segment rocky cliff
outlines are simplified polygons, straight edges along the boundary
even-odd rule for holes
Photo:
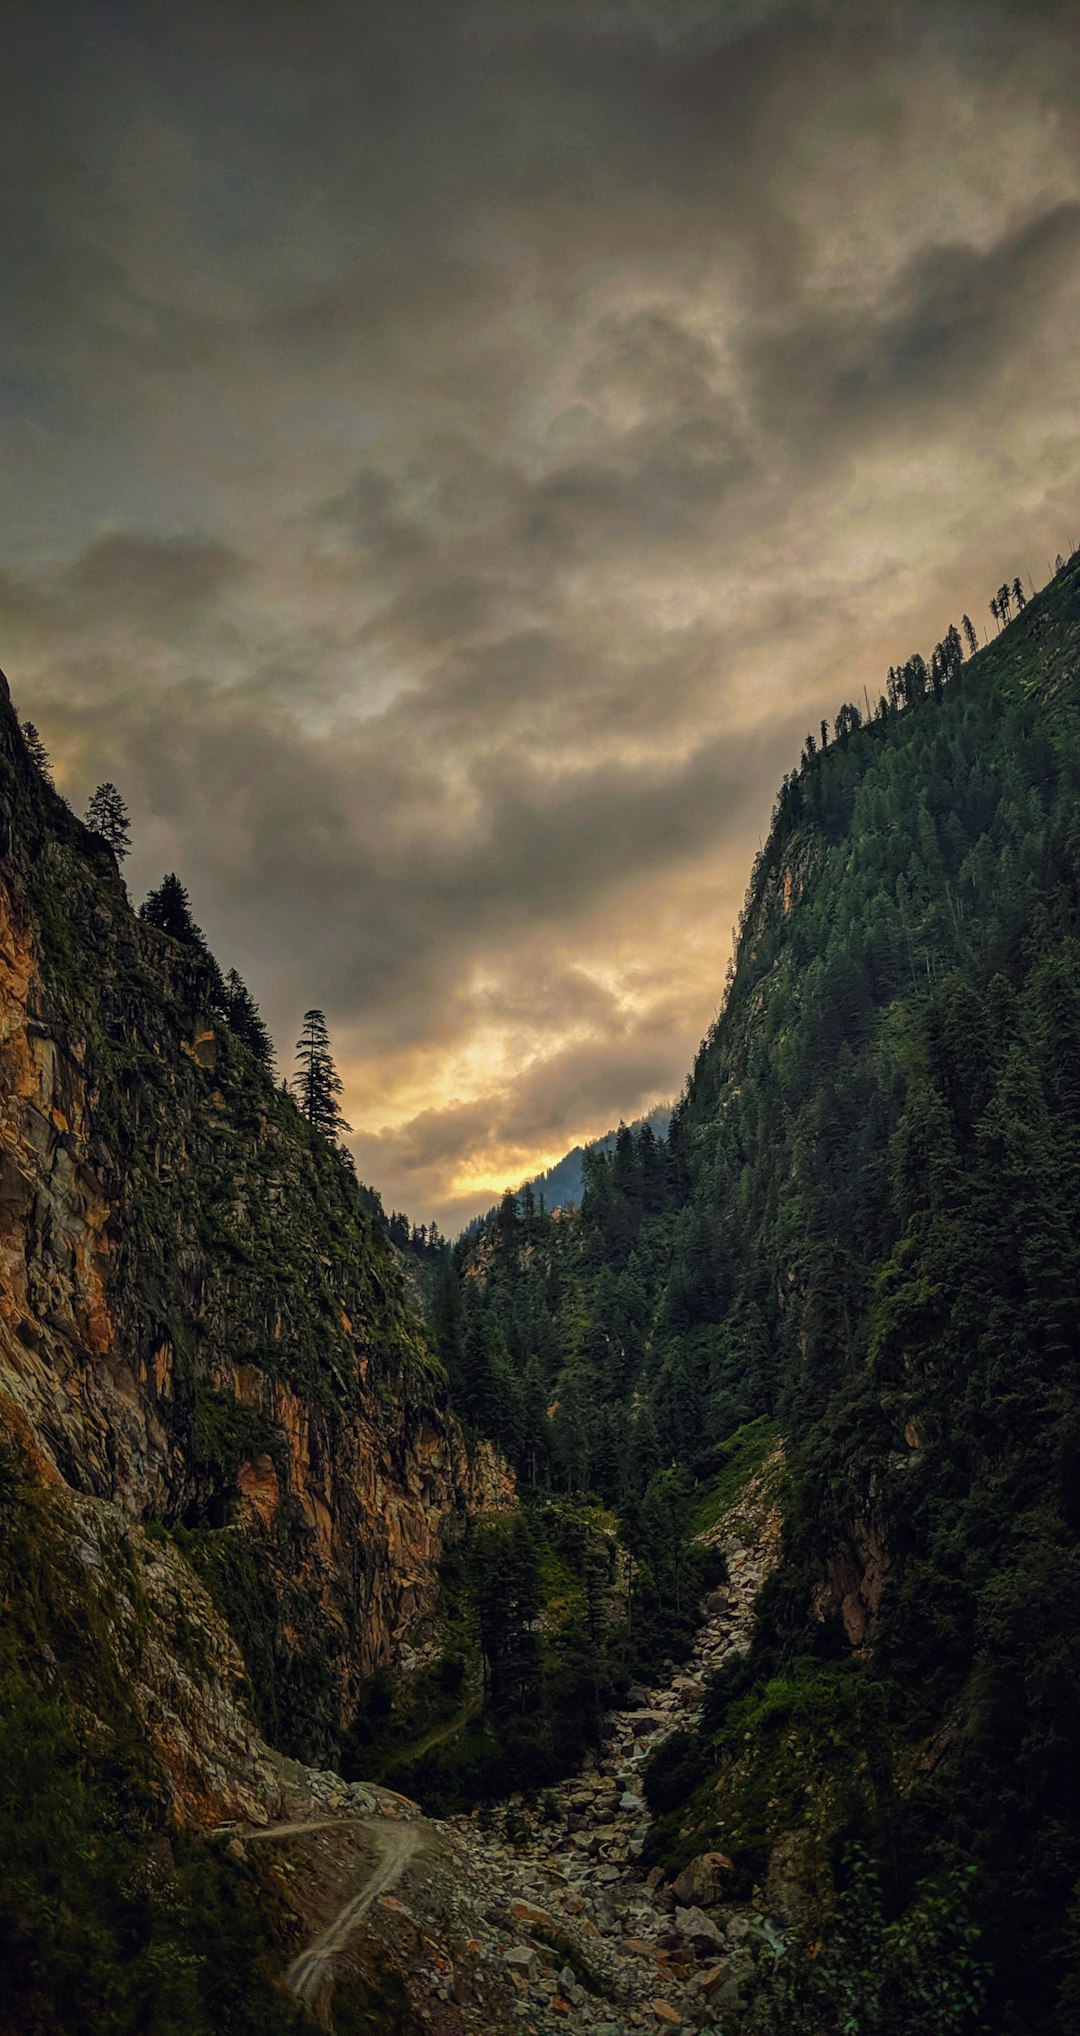
[[[0,1426],[41,1486],[168,1529],[168,1562],[198,1571],[244,1652],[263,1729],[304,1757],[329,1754],[351,1715],[359,1682],[432,1613],[441,1551],[469,1508],[506,1498],[507,1482],[491,1452],[468,1455],[422,1327],[406,1306],[397,1259],[343,1157],[312,1130],[214,1008],[212,974],[202,956],[137,919],[109,848],[80,824],[30,763],[5,687],[0,705]]]

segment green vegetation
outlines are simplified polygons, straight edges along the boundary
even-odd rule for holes
[[[259,1411],[241,1404],[230,1394],[198,1380],[195,1386],[195,1402],[192,1436],[194,1460],[201,1470],[228,1484],[234,1481],[240,1463],[268,1455],[280,1473],[283,1469],[285,1443],[280,1427]]]
[[[315,2029],[271,1979],[283,1960],[284,1927],[272,1889],[253,1864],[242,1867],[174,1829],[165,1837],[165,1802],[110,1640],[114,1588],[138,1595],[132,1574],[103,1577],[95,1589],[71,1576],[70,1544],[59,1535],[46,1499],[24,1482],[13,1454],[0,1450],[0,1791],[0,1966],[5,2024],[28,2036],[132,2036],[152,2028],[155,2036],[294,2036]]]
[[[672,1624],[639,1617],[633,1565],[616,1535],[614,1518],[593,1502],[564,1496],[535,1497],[514,1515],[477,1521],[443,1564],[442,1651],[437,1661],[413,1675],[372,1677],[343,1749],[344,1772],[376,1777],[420,1800],[433,1814],[464,1808],[520,1790],[539,1790],[572,1768],[596,1739],[604,1712],[632,1679],[658,1667],[657,1634],[670,1635]],[[715,1560],[697,1551],[684,1557],[697,1579],[687,1590],[686,1632],[690,1632],[701,1586],[717,1574]]]
[[[725,1005],[700,1054],[665,1141],[622,1133],[613,1153],[591,1159],[580,1213],[556,1218],[511,1197],[443,1279],[439,1344],[461,1406],[511,1452],[527,1487],[593,1493],[622,1510],[629,1543],[664,1607],[680,1599],[678,1535],[708,1522],[732,1459],[723,1437],[775,1423],[787,1442],[785,1561],[765,1590],[750,1662],[721,1678],[699,1744],[668,1749],[651,1784],[665,1799],[657,1846],[670,1862],[710,1838],[732,1851],[744,1886],[759,1878],[778,1833],[804,1819],[838,1876],[843,1844],[857,1838],[875,1863],[890,1945],[918,1935],[922,1889],[973,1865],[972,1921],[993,1953],[989,2011],[1014,2034],[1071,2030],[1078,2000],[1080,1844],[1080,1509],[1080,1353],[1076,1333],[1080,1223],[1080,557],[1029,603],[1008,584],[994,597],[1002,634],[965,663],[960,631],[896,668],[872,718],[847,705],[786,780],[749,889]],[[661,1526],[665,1490],[683,1506],[678,1533]],[[893,2027],[868,2009],[858,2028]]]
[[[821,1944],[812,1946],[812,1956],[796,1958],[783,1943],[763,1938],[750,2008],[737,2017],[740,2036],[879,2036],[961,2036],[980,2020],[985,1998],[986,1965],[980,1955],[980,1932],[973,1920],[972,1871],[956,1871],[942,1882],[921,1883],[905,1916],[888,1921],[877,1870],[861,1845],[850,1846],[838,1869],[839,1894]]]
[[[777,1443],[778,1433],[775,1421],[769,1416],[763,1416],[743,1425],[713,1454],[723,1455],[724,1467],[702,1484],[696,1493],[690,1510],[689,1525],[693,1534],[706,1534],[730,1514],[745,1486],[760,1474]]]

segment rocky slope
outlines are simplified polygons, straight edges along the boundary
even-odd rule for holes
[[[490,1450],[468,1457],[421,1327],[405,1306],[398,1264],[342,1158],[310,1129],[214,1008],[212,978],[199,954],[138,921],[110,850],[74,818],[29,762],[4,684],[0,712],[0,1428],[33,1482],[56,1499],[58,1544],[110,1545],[115,1561],[134,1564],[145,1587],[167,1574],[181,1598],[203,1577],[245,1654],[261,1725],[301,1755],[330,1753],[351,1716],[358,1684],[431,1614],[442,1547],[471,1506],[505,1503],[510,1485]],[[170,1542],[133,1537],[134,1522],[162,1522],[181,1539],[188,1563]]]
[[[730,1899],[731,1863],[716,1851],[695,1857],[671,1883],[643,1860],[651,1819],[640,1789],[644,1764],[672,1733],[696,1726],[711,1674],[748,1646],[757,1591],[778,1558],[780,1531],[773,1460],[712,1534],[726,1560],[729,1582],[711,1594],[694,1654],[663,1687],[630,1691],[631,1705],[610,1717],[599,1754],[535,1805],[516,1797],[497,1808],[442,1822],[425,1821],[408,1803],[365,1785],[348,1787],[333,1774],[289,1771],[283,1822],[262,1831],[238,1828],[228,1837],[239,1864],[253,1848],[276,1852],[275,1870],[306,1940],[288,1975],[297,1995],[332,2020],[334,1988],[390,1959],[404,1977],[417,2028],[441,2036],[515,2030],[531,2036],[572,2028],[599,2036],[708,2027],[737,2006],[755,1946],[776,1933],[774,1874],[749,1902]],[[386,1829],[409,1823],[407,1843]]]

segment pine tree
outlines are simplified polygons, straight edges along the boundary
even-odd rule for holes
[[[229,990],[201,929],[194,920],[186,888],[174,872],[168,874],[157,889],[151,891],[139,909],[140,919],[192,951],[201,965],[202,988],[209,1010],[232,1024]],[[267,1034],[266,1045],[268,1057],[263,1064],[269,1069],[272,1064],[272,1050]],[[257,1008],[248,997],[257,1018]],[[244,997],[249,995],[240,983]]]
[[[201,932],[194,921],[186,888],[175,873],[170,873],[164,877],[160,886],[149,893],[139,910],[140,919],[184,944],[201,947],[205,945]]]
[[[160,932],[167,932],[171,941],[183,941],[184,947],[203,947],[202,935],[192,915],[192,901],[172,868],[156,889],[149,893],[139,908],[139,917]]]
[[[31,720],[22,724],[22,732],[25,745],[31,761],[39,773],[50,786],[52,785],[51,762],[43,741],[35,724]]]
[[[975,629],[970,617],[965,613],[962,618],[962,627],[968,647],[969,655],[974,656],[978,648],[978,641]]]
[[[328,1029],[324,1013],[314,1008],[305,1013],[301,1035],[297,1043],[296,1054],[298,1066],[291,1085],[303,1114],[314,1127],[328,1137],[334,1137],[350,1128],[343,1115],[338,1101],[343,1085],[330,1053]]]
[[[1016,604],[1018,614],[1022,613],[1027,603],[1021,579],[1018,574],[1012,584],[1012,596]]]
[[[257,1005],[234,967],[228,971],[224,981],[225,1003],[225,1016],[230,1028],[247,1047],[262,1068],[269,1073],[273,1072],[274,1050],[270,1034]]]
[[[112,850],[119,864],[130,851],[130,818],[124,801],[116,786],[110,781],[104,781],[95,789],[86,811],[85,824],[103,839]]]

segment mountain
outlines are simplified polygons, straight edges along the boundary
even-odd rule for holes
[[[0,2036],[314,2036],[442,2036],[688,2026],[741,2036],[1071,2035],[1080,2018],[1080,1343],[1080,555],[1029,603],[1005,588],[1008,627],[965,659],[959,631],[895,670],[871,720],[846,705],[785,780],[748,890],[727,997],[662,1138],[649,1120],[586,1153],[576,1209],[509,1195],[478,1234],[422,1250],[432,1328],[409,1308],[410,1277],[373,1196],[266,1072],[249,1008],[204,950],[133,915],[112,854],[51,792],[4,699],[0,708]]]
[[[597,1139],[575,1146],[552,1167],[522,1183],[515,1192],[520,1199],[530,1193],[538,1200],[542,1196],[546,1209],[578,1206],[582,1198],[588,1154],[611,1152],[615,1145],[619,1132],[615,1128]],[[671,1116],[671,1105],[661,1103],[645,1116],[632,1121],[628,1128],[636,1134],[647,1123],[658,1137],[665,1137]],[[468,1225],[465,1234],[470,1237],[477,1235],[494,1219],[499,1205],[494,1205],[491,1209]]]
[[[556,1165],[522,1185],[519,1194],[530,1189],[536,1197],[543,1196],[546,1208],[578,1206],[582,1198],[585,1176],[586,1156],[591,1153],[605,1153],[613,1151],[618,1134],[615,1128],[598,1139],[574,1147]],[[671,1105],[661,1104],[643,1117],[632,1121],[628,1128],[635,1134],[647,1123],[658,1137],[665,1137],[671,1116]]]
[[[474,1510],[507,1503],[511,1482],[486,1444],[468,1451],[425,1329],[406,1307],[400,1262],[342,1155],[310,1126],[215,1007],[221,977],[203,956],[134,915],[109,848],[75,819],[29,757],[4,684],[0,713],[0,1595],[5,1611],[0,1653],[0,1857],[0,1965],[22,2015],[0,2002],[0,2028],[112,2028],[97,2016],[127,1962],[136,1993],[155,1957],[117,1894],[156,1831],[271,1814],[281,1798],[281,1774],[269,1750],[323,1762],[346,1741],[366,1681],[431,1621],[443,1553]],[[70,1853],[65,1882],[54,1886],[43,1861]],[[43,1761],[52,1778],[35,1824],[36,1774]],[[216,1868],[192,1867],[197,1901]],[[107,1889],[92,1861],[108,1855],[114,1870]],[[252,2027],[266,1986],[251,1977]],[[254,1926],[245,1956],[262,1957]]]
[[[729,993],[662,1142],[625,1133],[591,1172],[578,1215],[555,1223],[504,1211],[493,1235],[462,1258],[466,1334],[446,1347],[458,1390],[514,1457],[524,1483],[589,1491],[620,1506],[658,1618],[678,1588],[679,1525],[702,1525],[740,1450],[778,1434],[786,1459],[784,1556],[763,1590],[750,1654],[721,1671],[698,1732],[656,1757],[646,1787],[657,1816],[647,1855],[668,1875],[710,1851],[731,1859],[732,1891],[768,1904],[781,1936],[738,1980],[750,2029],[935,2031],[970,2027],[985,1982],[993,2027],[1066,2036],[1080,2012],[1080,1728],[1074,1695],[1080,1663],[1080,1341],[1080,555],[1031,601],[977,654],[964,659],[958,630],[895,672],[872,720],[846,706],[785,781],[747,895]]]

